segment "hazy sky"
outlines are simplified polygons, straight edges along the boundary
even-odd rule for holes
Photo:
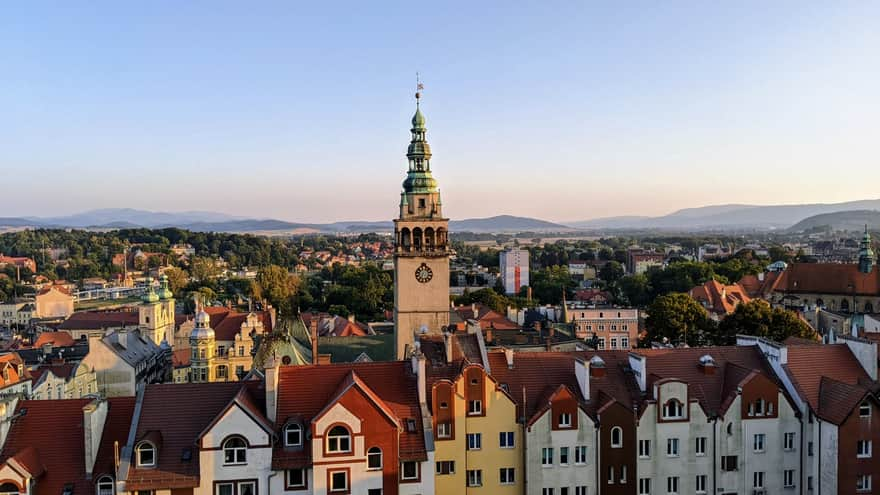
[[[129,207],[168,211],[199,209],[292,220],[388,219],[394,216],[404,175],[416,70],[426,85],[423,107],[446,211],[451,218],[512,214],[564,221],[614,215],[663,214],[682,207],[722,203],[831,202],[880,197],[880,2],[510,2],[233,2],[179,0],[142,2],[6,2],[0,12],[0,216],[55,215],[102,207]]]

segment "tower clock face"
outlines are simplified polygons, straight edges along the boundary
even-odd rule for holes
[[[415,270],[415,277],[418,282],[422,283],[426,283],[430,281],[433,276],[433,272],[427,264],[423,263]]]

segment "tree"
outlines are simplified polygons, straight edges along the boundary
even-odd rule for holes
[[[620,294],[630,306],[644,307],[651,301],[651,289],[646,274],[637,274],[629,276],[625,276],[619,279],[616,285]]]
[[[279,311],[286,315],[292,314],[293,306],[292,298],[299,291],[300,281],[296,275],[291,274],[283,267],[271,264],[264,267],[258,272],[256,281],[260,288],[262,296]]]
[[[722,345],[731,345],[735,344],[737,334],[743,334],[761,337],[778,342],[782,342],[791,336],[812,340],[819,340],[820,338],[816,331],[807,323],[799,318],[796,313],[780,308],[772,308],[765,300],[754,300],[747,303],[739,304],[733,313],[724,318],[719,325],[717,344]]]
[[[568,298],[576,284],[569,275],[568,267],[557,265],[538,270],[531,274],[530,286],[532,287],[533,297],[543,304],[559,304],[562,299],[563,291]]]
[[[667,341],[673,344],[685,343],[690,346],[706,345],[711,339],[714,325],[707,312],[702,306],[685,293],[671,293],[657,297],[648,309],[648,316],[646,320],[647,332],[647,341]]]
[[[617,282],[620,278],[624,276],[624,270],[622,265],[617,261],[608,261],[600,270],[598,274],[599,278],[610,284]]]
[[[174,294],[178,293],[186,286],[189,281],[189,274],[183,269],[175,267],[172,267],[165,270],[164,274],[168,277],[169,287]]]
[[[191,263],[190,269],[192,276],[196,281],[201,282],[212,280],[220,275],[220,271],[213,259],[204,257],[194,257]]]

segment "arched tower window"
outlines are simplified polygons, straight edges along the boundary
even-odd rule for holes
[[[623,444],[623,432],[621,427],[616,426],[611,429],[611,448],[622,448]]]
[[[413,242],[413,248],[418,251],[422,249],[423,243],[423,232],[421,228],[417,227],[412,230]]]

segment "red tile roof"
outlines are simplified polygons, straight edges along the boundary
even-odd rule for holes
[[[737,283],[743,287],[747,294],[752,298],[767,298],[776,286],[782,272],[776,271],[763,273],[763,280],[760,279],[758,275],[749,274],[742,277]]]
[[[92,330],[116,327],[127,327],[139,325],[139,316],[137,311],[133,310],[122,310],[118,311],[87,311],[74,313],[58,326],[59,330]]]
[[[43,288],[36,293],[36,296],[41,296],[47,294],[53,290],[57,291],[65,295],[70,296],[72,295],[70,291],[66,288],[62,286],[57,285],[48,286]]]
[[[0,454],[0,462],[4,462],[13,456],[17,461],[27,463],[28,472],[44,471],[35,486],[34,495],[59,495],[64,485],[70,483],[74,485],[74,493],[91,493],[93,489],[92,483],[85,479],[85,466],[83,424],[83,407],[89,403],[89,399],[69,400],[21,401],[16,409],[16,414],[22,414],[11,425],[6,441]]]
[[[482,330],[487,330],[491,328],[495,330],[518,330],[520,327],[500,313],[480,303],[476,303],[473,305],[461,305],[454,308],[454,310],[462,320],[474,319],[480,322]],[[474,312],[474,305],[476,309]]]
[[[829,345],[794,345],[787,348],[787,362],[784,366],[799,393],[807,402],[813,411],[822,418],[838,424],[849,415],[856,403],[844,399],[855,396],[859,402],[874,384],[846,344],[831,344]]]
[[[787,269],[783,271],[776,286],[776,290],[791,293],[807,293],[853,295],[880,295],[880,270],[876,266],[872,272],[866,274],[859,271],[857,264],[811,263],[792,263]]]
[[[697,301],[704,305],[709,311],[717,314],[724,315],[732,313],[738,304],[750,302],[751,298],[747,294],[745,289],[737,284],[727,285],[722,284],[713,279],[708,281],[702,285],[694,287],[689,291],[689,295]]]
[[[43,332],[32,345],[36,348],[40,348],[45,344],[50,344],[56,347],[66,347],[75,345],[75,342],[71,335],[67,332],[59,331],[54,332]]]
[[[192,352],[191,348],[183,348],[179,349],[174,349],[172,353],[172,366],[176,368],[182,367],[186,367],[190,366],[191,362],[191,356]]]
[[[280,430],[290,418],[295,418],[307,424],[332,402],[339,390],[353,374],[393,413],[402,425],[406,419],[415,419],[416,431],[401,430],[399,444],[401,459],[424,460],[426,456],[416,378],[408,362],[397,361],[392,362],[350,363],[295,366],[281,366],[279,378],[276,430]],[[280,445],[273,450],[273,467],[283,468],[301,465],[310,459],[308,444],[302,452],[285,451]]]
[[[72,363],[63,363],[59,364],[50,364],[41,366],[31,371],[31,376],[36,384],[44,374],[50,371],[57,377],[67,380],[72,376],[73,372],[77,365]]]
[[[157,467],[148,469],[138,469],[133,460],[126,484],[128,490],[196,487],[199,481],[199,458],[195,440],[237,394],[242,387],[257,387],[256,382],[224,382],[197,384],[161,384],[146,386],[135,438],[136,443],[146,438],[152,433],[161,432],[162,445],[158,447]],[[183,460],[182,454],[188,448],[192,454],[190,461]]]
[[[94,480],[104,474],[115,476],[115,445],[118,441],[119,451],[125,446],[132,422],[136,399],[135,397],[114,397],[108,399],[108,414],[105,422],[103,434],[101,439],[93,472]]]
[[[246,320],[249,313],[243,312],[237,312],[225,307],[206,307],[205,310],[210,316],[210,325],[215,333],[215,339],[218,341],[234,341],[236,336],[241,330],[241,326]],[[255,313],[263,323],[264,333],[271,333],[272,329],[271,318],[269,312],[263,311]]]

